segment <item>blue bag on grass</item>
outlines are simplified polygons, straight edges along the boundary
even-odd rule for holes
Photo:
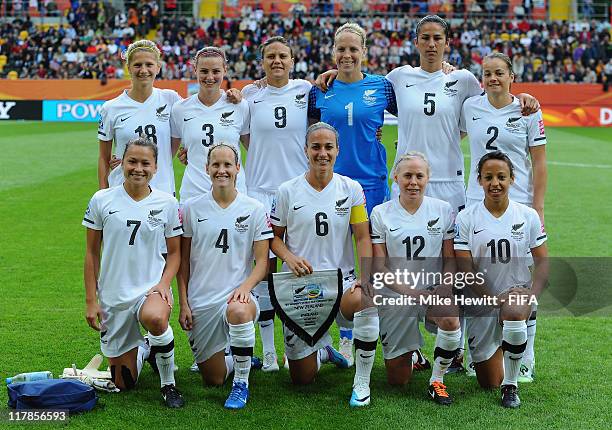
[[[48,379],[36,381],[20,383],[15,383],[7,385],[8,395],[8,407],[14,409],[58,409],[67,410],[71,413],[83,412],[93,409],[97,402],[97,396],[94,388],[79,381],[62,379]]]

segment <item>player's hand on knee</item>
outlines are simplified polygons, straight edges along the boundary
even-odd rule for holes
[[[532,114],[540,110],[540,105],[537,99],[529,94],[522,93],[518,95],[521,107],[521,112],[524,116]]]
[[[152,294],[159,294],[162,299],[167,303],[171,309],[173,305],[173,300],[170,288],[170,286],[168,285],[157,284],[148,291],[147,296],[149,296]]]
[[[442,64],[442,70],[444,74],[449,74],[458,69],[453,65],[445,61],[443,61]]]
[[[123,159],[118,158],[113,154],[109,162],[109,166],[111,170],[115,169],[117,167],[121,164],[122,160]]]
[[[329,88],[335,79],[338,73],[338,70],[329,70],[318,76],[315,82],[315,86],[317,86],[321,91],[326,92]]]
[[[182,165],[186,165],[188,164],[187,155],[187,150],[183,147],[179,147],[179,149],[177,153],[177,157],[180,163],[184,164]]]
[[[286,262],[289,268],[295,275],[299,277],[307,275],[312,273],[313,269],[309,262],[305,259],[301,257],[294,256],[287,259]]]
[[[101,318],[101,313],[99,305],[97,302],[92,303],[88,303],[86,309],[86,313],[85,317],[88,324],[91,328],[97,331],[101,331],[100,330],[99,322]]]
[[[192,322],[193,322],[191,310],[187,303],[180,306],[179,323],[182,329],[186,331],[192,330]]]
[[[233,104],[238,104],[241,102],[243,98],[242,94],[238,89],[234,88],[231,88],[225,91],[225,93],[228,101]]]
[[[236,288],[230,296],[227,302],[228,304],[232,302],[246,303],[246,304],[250,303],[251,297],[251,290],[248,286],[242,285],[240,287]]]

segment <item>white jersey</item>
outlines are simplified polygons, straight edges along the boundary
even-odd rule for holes
[[[123,185],[100,190],[94,194],[85,213],[82,225],[93,230],[101,230],[103,235],[103,244],[98,283],[99,302],[107,306],[129,306],[160,281],[166,262],[160,249],[165,248],[166,238],[174,237],[182,234],[182,227],[179,215],[178,203],[174,197],[156,189],[152,189],[150,195],[139,201],[133,200],[126,192]]]
[[[430,182],[447,181],[464,182],[464,163],[460,145],[460,134],[459,123],[462,105],[466,99],[482,92],[479,82],[473,74],[466,70],[457,70],[447,75],[440,71],[429,73],[419,67],[403,66],[391,71],[386,77],[393,85],[396,96],[398,111],[398,144],[395,162],[402,155],[411,150],[422,152],[427,158],[431,167]]]
[[[354,274],[355,263],[350,225],[351,211],[353,207],[365,205],[365,199],[361,185],[350,178],[334,173],[331,182],[320,192],[315,190],[307,181],[303,174],[280,185],[272,207],[271,218],[272,224],[286,228],[285,243],[290,252],[309,261],[314,270],[341,269],[344,277]],[[288,270],[285,263],[283,269]]]
[[[415,271],[422,270],[426,273],[442,273],[443,268],[442,249],[443,240],[454,239],[454,215],[453,210],[449,203],[435,198],[424,196],[422,204],[413,215],[404,209],[397,198],[377,206],[373,210],[371,216],[371,236],[373,244],[385,244],[391,271],[397,268]],[[423,287],[436,284],[436,282],[425,281],[416,287]]]
[[[246,160],[247,170],[247,187],[248,191],[274,193],[282,183],[287,181],[306,171],[308,167],[307,159],[304,153],[305,139],[308,123],[307,113],[308,109],[308,95],[312,85],[304,80],[289,80],[288,84],[281,88],[276,88],[269,85],[261,89],[252,84],[247,86],[243,89],[243,95],[249,104],[251,115],[251,128],[250,142]]]
[[[532,169],[528,148],[547,144],[541,110],[529,116],[522,116],[519,100],[514,96],[512,103],[500,109],[493,107],[485,94],[472,97],[463,104],[460,127],[462,131],[468,132],[470,144],[471,164],[467,192],[467,198],[483,200],[484,193],[477,179],[478,174],[477,169],[479,160],[488,152],[500,150],[508,155],[514,167],[515,182],[509,191],[509,199],[532,206],[533,202],[533,190]]]
[[[174,104],[182,98],[173,90],[153,88],[151,96],[143,103],[134,100],[127,95],[127,90],[123,92],[117,97],[104,103],[101,109],[98,133],[98,139],[105,141],[115,141],[115,148],[114,153],[117,158],[122,158],[128,141],[141,136],[148,138],[158,145],[157,171],[150,183],[151,187],[156,188],[173,195],[175,194],[175,186],[172,162],[171,145],[170,115]],[[123,184],[124,178],[121,164],[110,172],[108,179],[109,187],[117,186]]]
[[[234,201],[226,208],[221,208],[216,202],[210,192],[200,196],[186,201],[183,206],[184,237],[192,238],[190,258],[190,277],[188,285],[188,300],[191,310],[200,309],[225,303],[232,291],[241,285],[251,272],[254,259],[253,242],[272,239],[273,233],[268,216],[262,204],[244,194],[238,193]]]
[[[237,151],[241,160],[240,136],[249,134],[249,125],[250,119],[248,103],[244,100],[237,104],[231,104],[224,93],[216,103],[209,107],[205,105],[199,100],[198,95],[195,94],[175,105],[172,112],[171,120],[173,137],[182,139],[182,144],[187,150],[188,165],[185,170],[180,189],[180,198],[181,202],[211,191],[211,182],[206,170],[206,165],[209,148],[214,144],[222,142],[233,146]],[[238,172],[236,187],[239,191],[246,193],[245,177],[244,168]]]
[[[454,242],[455,250],[470,251],[477,271],[483,273],[490,293],[497,295],[514,286],[524,285],[529,287],[531,283],[531,273],[528,266],[532,260],[528,254],[532,249],[541,246],[548,238],[536,211],[528,206],[510,200],[509,206],[500,218],[496,218],[484,207],[484,202],[480,202],[465,209],[458,214],[456,222],[458,232]]]

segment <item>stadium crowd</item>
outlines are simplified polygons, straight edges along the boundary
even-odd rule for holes
[[[347,21],[346,11],[340,16],[305,16],[303,8],[295,8],[288,17],[274,13],[265,15],[261,9],[243,8],[243,17],[200,20],[160,16],[156,1],[141,1],[125,13],[115,10],[101,2],[91,2],[81,7],[77,1],[69,11],[62,25],[39,28],[27,17],[0,26],[0,55],[6,56],[6,62],[0,74],[4,78],[12,71],[14,77],[36,79],[100,79],[123,78],[125,74],[120,55],[135,38],[154,35],[163,55],[161,79],[195,79],[188,61],[197,50],[206,45],[220,46],[226,51],[230,66],[228,77],[232,79],[254,79],[263,76],[257,61],[257,47],[272,35],[283,35],[293,44],[296,55],[294,77],[312,79],[333,65],[331,50],[334,29]],[[499,20],[482,17],[463,21],[453,20],[451,30],[452,38],[447,56],[449,62],[480,76],[483,58],[495,49],[512,57],[517,82],[573,82],[600,83],[612,79],[612,47],[609,23],[597,21],[588,23],[542,22],[527,19]],[[369,33],[366,71],[383,75],[395,67],[405,64],[418,65],[418,54],[412,42],[417,21],[416,17],[387,15],[367,16],[356,14],[353,19],[362,25]]]

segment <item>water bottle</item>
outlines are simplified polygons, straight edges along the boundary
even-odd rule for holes
[[[12,377],[6,378],[6,383],[8,384],[22,382],[27,382],[48,379],[52,379],[53,377],[52,372],[48,371],[41,371],[39,372],[35,372],[23,373],[16,375]]]

